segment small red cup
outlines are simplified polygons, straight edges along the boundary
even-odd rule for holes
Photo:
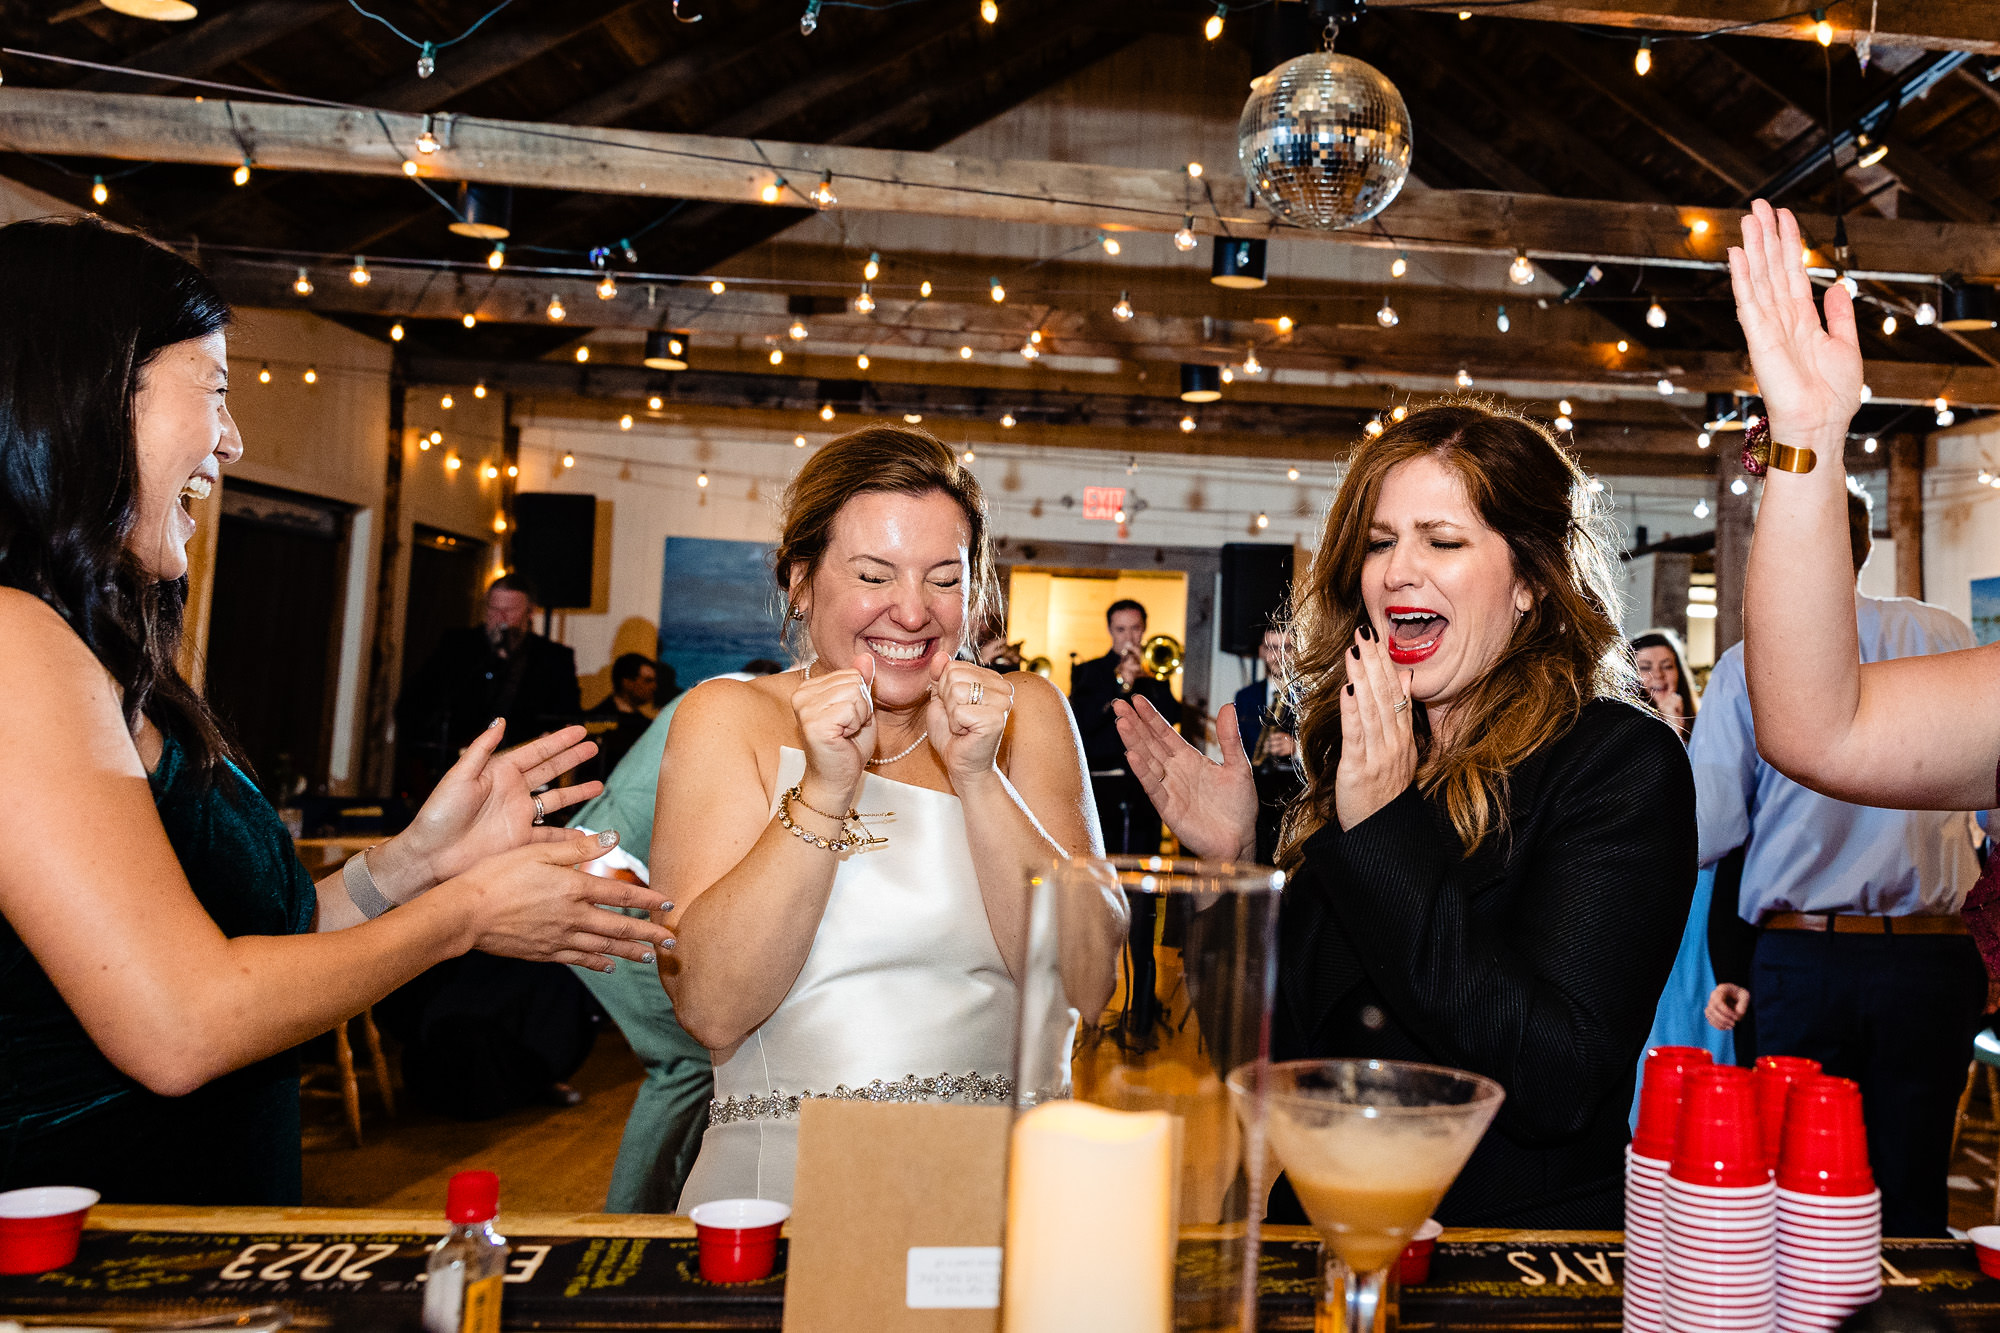
[[[1436,1240],[1444,1228],[1434,1219],[1429,1219],[1416,1231],[1400,1257],[1399,1278],[1402,1285],[1417,1285],[1427,1281]]]
[[[37,1274],[63,1267],[76,1257],[87,1212],[101,1197],[94,1191],[79,1187],[49,1186],[11,1190],[0,1194],[0,1274]]]
[[[1673,1157],[1681,1111],[1685,1077],[1692,1070],[1713,1066],[1712,1055],[1706,1050],[1698,1047],[1660,1046],[1648,1049],[1643,1068],[1639,1117],[1632,1139],[1632,1154],[1660,1161],[1670,1161]]]
[[[1800,1194],[1827,1196],[1863,1196],[1876,1190],[1869,1164],[1861,1095],[1857,1083],[1820,1074],[1793,1083],[1788,1097],[1777,1175],[1779,1187]]]
[[[696,1225],[700,1271],[704,1280],[719,1283],[751,1282],[769,1276],[775,1267],[776,1247],[783,1222],[790,1216],[790,1206],[779,1202],[753,1199],[729,1199],[696,1205],[688,1214]]]
[[[1791,1085],[1822,1072],[1820,1062],[1800,1057],[1768,1055],[1757,1058],[1752,1072],[1767,1164],[1775,1168],[1780,1149],[1788,1095]]]
[[[1736,1066],[1714,1066],[1690,1072],[1686,1077],[1681,1119],[1669,1177],[1692,1185],[1743,1189],[1764,1184],[1771,1178],[1763,1153],[1752,1075]]]
[[[1967,1233],[1975,1248],[1975,1254],[1979,1268],[1989,1277],[2000,1278],[2000,1226],[1988,1225],[1970,1229]]]

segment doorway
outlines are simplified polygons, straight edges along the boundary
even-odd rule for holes
[[[288,805],[300,790],[316,793],[325,790],[333,713],[349,520],[348,507],[307,495],[231,480],[223,492],[207,649],[206,684],[208,698],[248,762],[251,774],[275,805]]]
[[[1182,571],[1152,571],[1028,568],[1016,566],[1009,572],[1007,641],[1020,644],[1024,661],[1046,656],[1050,663],[1049,679],[1066,695],[1070,690],[1072,667],[1104,655],[1110,648],[1105,616],[1112,605],[1121,600],[1138,601],[1147,611],[1147,637],[1165,634],[1187,649],[1188,576]],[[1170,682],[1176,696],[1186,701],[1179,671]]]

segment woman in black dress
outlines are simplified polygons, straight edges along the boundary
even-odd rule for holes
[[[1497,1121],[1437,1213],[1446,1224],[1557,1228],[1618,1227],[1633,1071],[1676,951],[1697,873],[1694,791],[1688,760],[1672,729],[1643,707],[1618,622],[1607,528],[1583,472],[1542,427],[1515,414],[1455,402],[1419,410],[1356,449],[1300,595],[1292,630],[1305,790],[1292,809],[1278,859],[1290,871],[1281,918],[1276,1057],[1375,1057],[1457,1066],[1497,1079],[1509,1094]],[[1121,707],[1119,727],[1135,769],[1184,845],[1207,857],[1249,859],[1254,849],[1255,787],[1230,707],[1218,723],[1225,758],[1219,766],[1186,744],[1151,709]]]
[[[433,964],[470,950],[609,968],[613,956],[650,964],[669,932],[594,904],[658,908],[657,897],[574,868],[604,853],[599,839],[536,826],[538,815],[595,794],[594,783],[537,798],[530,793],[593,753],[579,726],[499,755],[500,719],[470,746],[407,831],[368,853],[353,875],[309,881],[277,816],[240,769],[200,693],[177,673],[193,499],[204,497],[243,448],[227,408],[226,304],[196,267],[143,237],[89,219],[0,226],[0,613],[0,770],[9,776],[0,809],[0,1185],[87,1184],[115,1201],[240,1204],[297,1202],[301,1186],[296,1045],[356,1013]]]

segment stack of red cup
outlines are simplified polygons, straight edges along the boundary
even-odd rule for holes
[[[1680,1128],[1664,1191],[1662,1324],[1669,1333],[1766,1333],[1774,1327],[1776,1291],[1775,1251],[1776,1191],[1766,1160],[1751,1073],[1732,1065],[1693,1070],[1687,1077]]]
[[[1757,1058],[1752,1071],[1766,1161],[1775,1172],[1780,1153],[1783,1125],[1791,1086],[1822,1073],[1820,1062],[1802,1057],[1766,1055]]]
[[[1837,1327],[1853,1311],[1875,1300],[1881,1290],[1881,1200],[1869,1167],[1861,1096],[1857,1083],[1818,1074],[1793,1084],[1788,1099],[1777,1166],[1776,1225],[1777,1328],[1788,1333],[1810,1333]]]
[[[1625,1220],[1626,1248],[1623,1287],[1623,1327],[1627,1333],[1660,1333],[1663,1272],[1663,1192],[1677,1137],[1686,1075],[1713,1063],[1709,1051],[1695,1047],[1661,1046],[1648,1050],[1643,1067],[1638,1121],[1626,1154]]]

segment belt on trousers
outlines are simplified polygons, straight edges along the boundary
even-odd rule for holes
[[[1850,913],[1778,913],[1765,918],[1761,924],[1765,929],[1822,933],[1884,935],[1970,935],[1969,929],[1959,917],[1942,915],[1881,916]]]

